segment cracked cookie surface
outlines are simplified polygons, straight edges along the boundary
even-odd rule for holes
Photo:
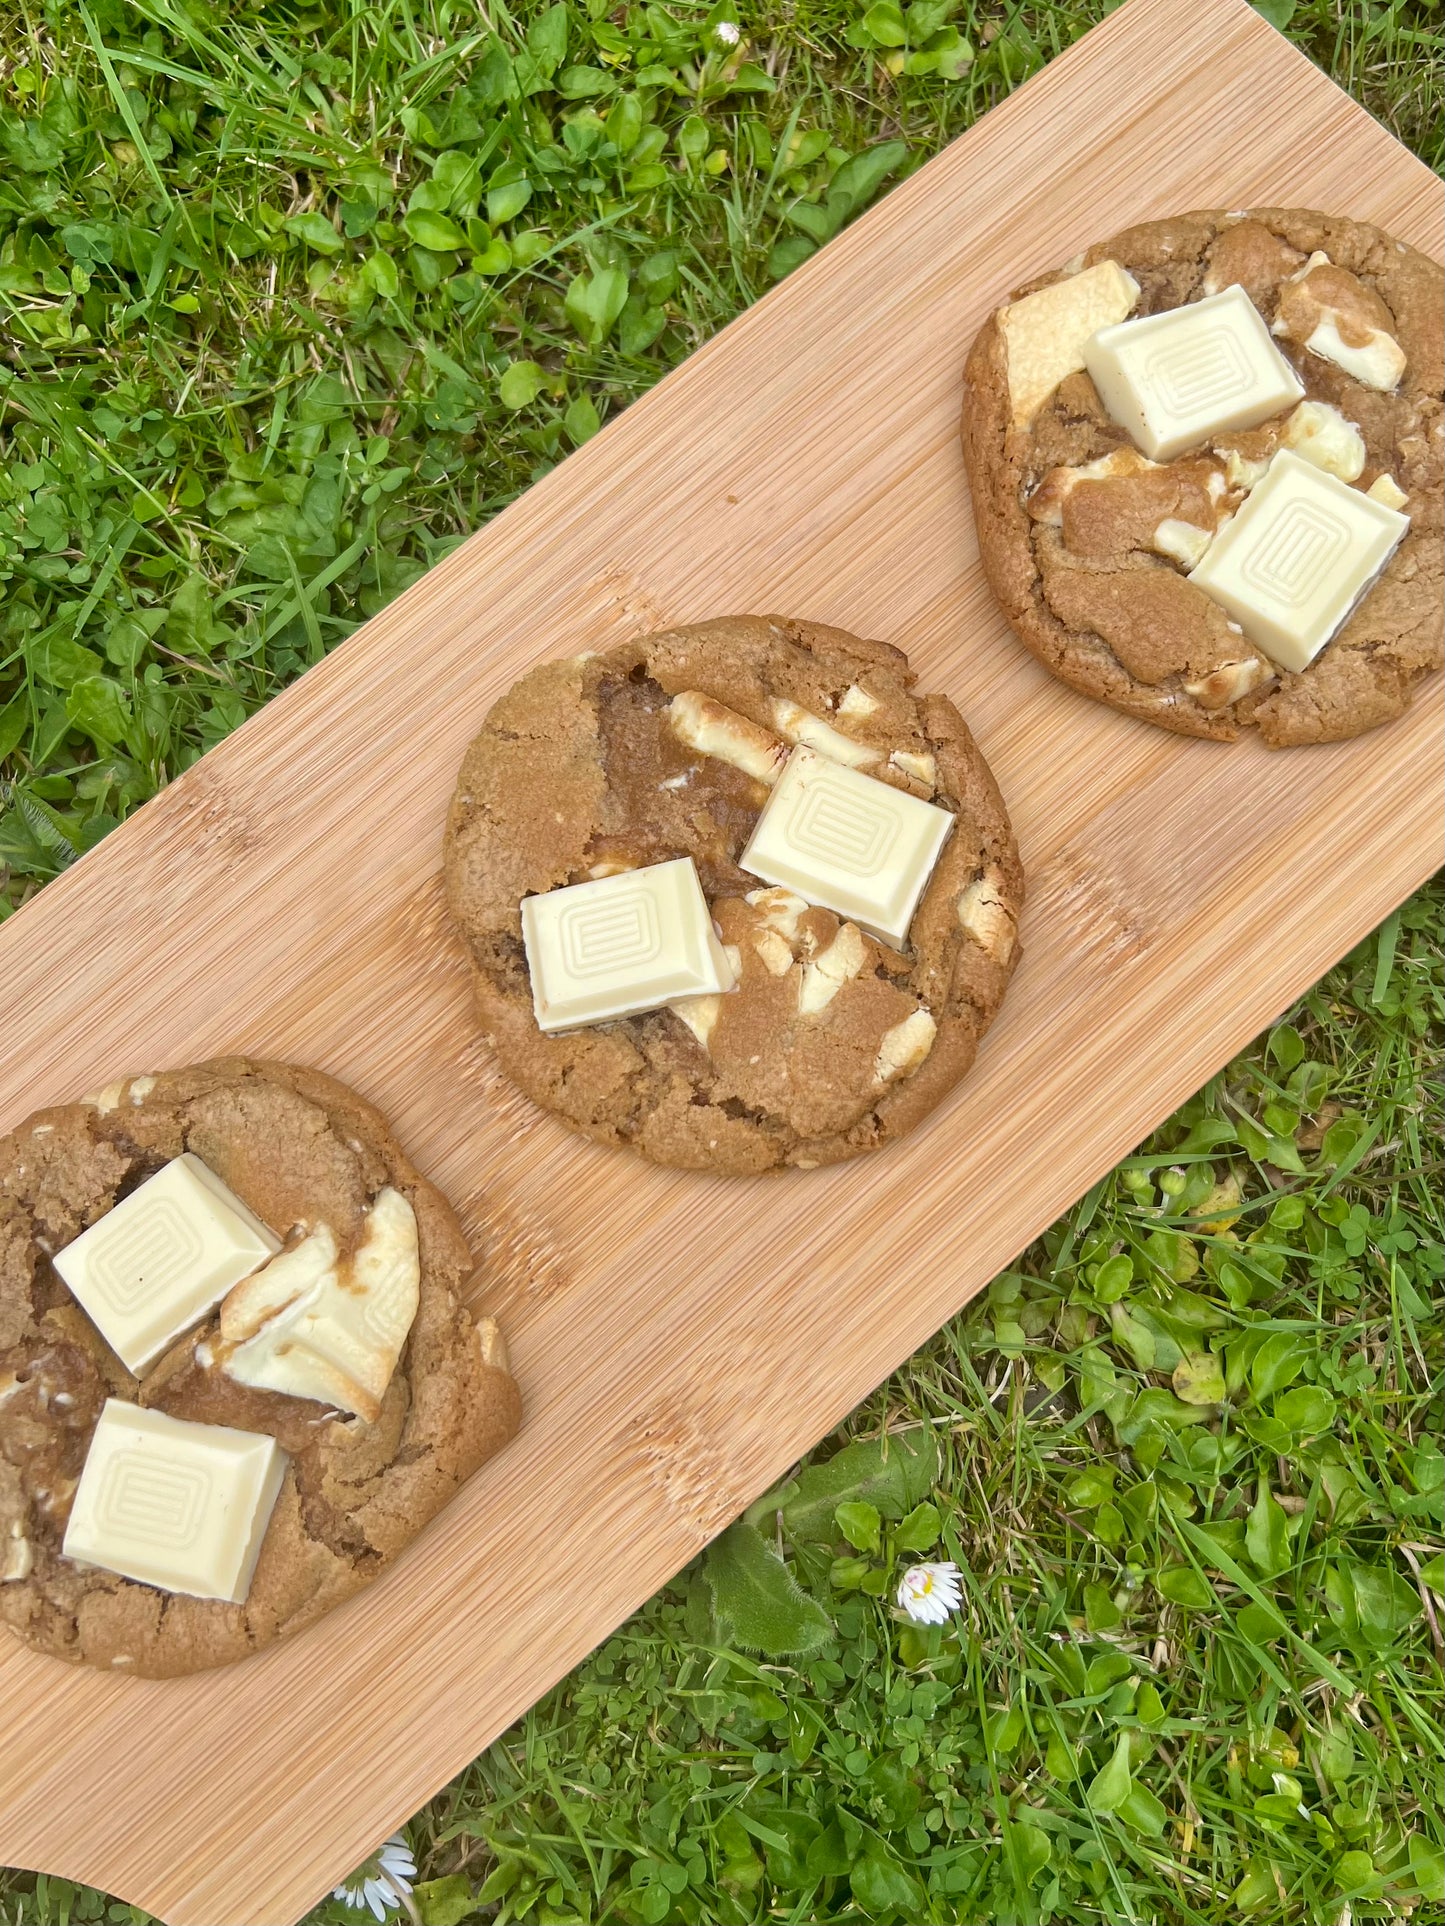
[[[662,1164],[733,1174],[829,1163],[878,1147],[908,1131],[968,1069],[1015,966],[1023,881],[1014,840],[998,789],[958,712],[943,696],[913,694],[914,677],[902,652],[822,625],[773,617],[735,617],[669,630],[599,653],[541,664],[496,704],[463,761],[445,836],[451,913],[469,949],[479,1019],[507,1074],[537,1103],[600,1142],[630,1147]],[[518,909],[524,895],[691,855],[723,941],[738,959],[735,991],[572,1032],[544,1035],[536,1024]],[[800,740],[954,812],[956,821],[899,952],[829,912],[766,885],[737,866],[782,758]]]
[[[474,1322],[461,1294],[475,1266],[451,1206],[408,1162],[378,1112],[329,1076],[285,1064],[232,1058],[115,1084],[94,1099],[37,1112],[0,1143],[0,1619],[30,1645],[61,1658],[158,1678],[226,1664],[305,1627],[374,1578],[520,1424],[520,1404],[495,1324]],[[56,1273],[50,1258],[172,1158],[189,1149],[280,1235],[302,1223],[328,1222],[343,1247],[355,1246],[372,1199],[390,1185],[415,1211],[422,1267],[417,1314],[372,1424],[303,1399],[241,1385],[207,1362],[214,1312],[137,1380],[109,1348]],[[62,1557],[64,1529],[93,1428],[108,1395],[184,1418],[271,1434],[291,1456],[248,1596],[241,1605],[168,1593]]]
[[[1170,310],[1238,284],[1249,295],[1305,389],[1305,402],[1251,431],[1220,436],[1166,464],[1148,463],[1107,414],[1079,361],[1044,393],[1010,394],[1010,335],[1001,309],[983,326],[966,363],[963,440],[985,573],[1015,632],[1050,671],[1085,694],[1175,732],[1229,740],[1251,725],[1272,748],[1358,735],[1403,713],[1415,684],[1442,664],[1442,531],[1445,527],[1445,429],[1442,425],[1442,267],[1415,249],[1364,223],[1302,210],[1193,213],[1139,225],[1089,248],[1077,261],[1018,290],[1012,301],[1112,261],[1139,284],[1134,317]],[[1185,572],[1279,447],[1291,447],[1362,491],[1374,486],[1411,517],[1405,540],[1333,641],[1300,673],[1275,669]]]

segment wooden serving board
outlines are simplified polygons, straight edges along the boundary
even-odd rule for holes
[[[503,1320],[527,1403],[527,1425],[380,1584],[295,1641],[223,1673],[157,1683],[70,1670],[0,1636],[0,1860],[99,1883],[183,1926],[285,1926],[485,1746],[1430,871],[1442,768],[1435,689],[1392,728],[1347,745],[1279,754],[1172,738],[1085,701],[1047,678],[1008,633],[980,576],[956,434],[962,354],[986,311],[1022,280],[1130,221],[1194,207],[1276,202],[1354,213],[1438,252],[1443,190],[1428,172],[1238,0],[1131,0],[166,791],[0,930],[0,1125],[116,1076],[235,1049],[297,1058],[336,1073],[376,1101],[494,1258],[485,1300]],[[885,1154],[832,1170],[730,1182],[661,1171],[574,1138],[511,1091],[476,1040],[438,875],[441,822],[460,754],[487,706],[532,662],[666,624],[738,610],[791,612],[896,641],[971,720],[1014,814],[1030,881],[1023,963],[973,1077],[911,1140]]]

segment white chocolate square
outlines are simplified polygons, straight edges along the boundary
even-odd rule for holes
[[[520,908],[537,1024],[547,1033],[647,1012],[680,998],[732,989],[736,978],[719,941],[691,858],[682,858],[527,897]]]
[[[270,1436],[227,1427],[189,1422],[110,1398],[101,1411],[74,1499],[63,1545],[64,1556],[173,1592],[242,1603],[248,1593],[267,1526],[288,1465],[287,1456]]]
[[[1218,294],[1179,308],[1101,328],[1084,347],[1084,362],[1107,410],[1149,458],[1165,462],[1213,437],[1253,427],[1301,399],[1304,387],[1274,342],[1265,323],[1242,286],[1233,285]]]
[[[952,813],[800,746],[794,749],[738,862],[751,873],[848,918],[896,948],[905,945],[913,913],[954,824]]]
[[[1304,670],[1339,630],[1378,575],[1408,529],[1410,519],[1289,451],[1282,451],[1188,577],[1233,615],[1252,642],[1281,667],[1296,672]]]
[[[54,1256],[53,1265],[109,1344],[133,1374],[144,1371],[176,1338],[214,1306],[229,1289],[281,1249],[281,1241],[197,1156],[184,1152],[143,1184]]]

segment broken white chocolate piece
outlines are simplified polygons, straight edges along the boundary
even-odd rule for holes
[[[1186,692],[1207,709],[1218,710],[1238,700],[1274,676],[1273,668],[1259,657],[1221,663],[1204,676],[1184,685]]]
[[[119,1106],[128,1085],[129,1079],[123,1079],[104,1086],[101,1090],[86,1094],[81,1102],[107,1115]]]
[[[784,888],[768,888],[747,892],[744,900],[757,912],[758,920],[768,929],[776,930],[791,945],[798,937],[800,919],[807,914],[810,905],[801,897]]]
[[[928,795],[932,795],[936,786],[937,776],[936,758],[930,753],[922,753],[903,750],[894,750],[889,757],[890,768],[899,772],[909,781],[920,786]]]
[[[638,866],[626,861],[609,859],[598,862],[589,868],[588,875],[590,880],[600,880],[606,877],[628,873]]]
[[[1407,364],[1407,356],[1387,327],[1391,317],[1383,302],[1356,276],[1332,263],[1326,253],[1317,250],[1283,287],[1273,333],[1300,343],[1307,351],[1332,362],[1363,385],[1386,392],[1396,389]]]
[[[1108,412],[1153,460],[1168,461],[1215,435],[1252,428],[1304,395],[1303,386],[1270,337],[1269,330],[1244,289],[1236,285],[1199,301],[1104,328],[1085,345],[1085,362]]]
[[[914,1072],[930,1053],[936,1036],[937,1026],[934,1018],[927,1010],[919,1009],[883,1034],[874,1065],[874,1077],[878,1082],[887,1083]]]
[[[1303,672],[1339,630],[1380,573],[1408,529],[1408,519],[1288,451],[1275,455],[1266,478],[1254,489],[1190,577],[1237,620],[1250,640],[1279,667]]]
[[[775,725],[790,743],[804,745],[840,764],[855,768],[868,768],[883,760],[882,752],[857,742],[792,701],[775,697],[771,706]]]
[[[8,1533],[0,1543],[0,1583],[21,1581],[28,1577],[33,1567],[33,1551],[30,1542],[23,1532],[20,1520],[14,1519]]]
[[[708,1050],[710,1037],[721,1009],[721,995],[713,994],[680,999],[665,1006],[684,1023],[704,1050]]]
[[[1016,939],[1016,924],[1014,916],[1002,899],[1001,878],[991,869],[965,887],[958,900],[958,918],[963,929],[999,964],[1007,964],[1013,952]]]
[[[697,690],[679,692],[671,701],[668,712],[670,727],[683,743],[701,753],[723,760],[771,788],[787,758],[787,746],[771,733],[730,708]]]
[[[775,930],[765,928],[755,933],[752,939],[753,947],[770,973],[776,976],[785,976],[795,961],[791,946],[784,936]]]
[[[863,968],[868,953],[862,931],[854,923],[843,923],[829,945],[804,966],[799,988],[798,1012],[802,1016],[816,1015],[828,1006],[844,984],[857,976]]]
[[[1330,404],[1307,399],[1297,406],[1283,424],[1279,442],[1324,471],[1347,483],[1355,481],[1363,471],[1367,457],[1366,444],[1357,426]]]
[[[418,1308],[420,1285],[420,1260],[416,1220],[410,1202],[389,1186],[378,1192],[364,1223],[362,1238],[349,1260],[341,1260],[334,1232],[324,1223],[231,1292],[221,1306],[219,1326],[224,1373],[239,1383],[348,1410],[369,1421],[375,1420]]]
[[[1225,479],[1229,488],[1247,492],[1259,483],[1268,471],[1269,460],[1246,457],[1232,449],[1225,452]]]
[[[1062,526],[1064,502],[1081,482],[1130,478],[1156,470],[1160,465],[1150,460],[1133,447],[1120,447],[1088,463],[1072,467],[1062,466],[1050,470],[1029,498],[1028,508],[1031,519],[1054,526]]]
[[[852,920],[897,948],[905,943],[911,918],[955,821],[951,813],[800,746],[796,748],[772,793],[739,860],[740,867]]]
[[[731,990],[736,980],[717,937],[691,858],[682,858],[524,898],[520,908],[537,1025],[549,1033],[654,1010],[686,996]]]
[[[1085,368],[1084,344],[1100,330],[1131,315],[1139,297],[1139,284],[1117,263],[1107,259],[1000,308],[997,318],[1004,344],[1007,381],[1013,424],[1018,428],[1030,425],[1047,399],[1066,377]]]
[[[1408,503],[1409,497],[1388,473],[1381,473],[1364,492],[1369,498],[1397,511],[1403,511]]]
[[[877,701],[857,684],[850,684],[838,704],[837,713],[842,717],[861,719],[875,712],[879,705]]]
[[[175,1593],[242,1604],[249,1591],[268,1523],[287,1468],[287,1456],[270,1436],[219,1425],[189,1422],[112,1398],[106,1401],[92,1435],[63,1540],[64,1557]]]
[[[129,1371],[139,1375],[235,1284],[281,1249],[281,1241],[197,1156],[184,1152],[129,1194],[54,1257],[55,1269]]]
[[[1158,524],[1153,534],[1152,545],[1156,551],[1178,562],[1187,569],[1196,565],[1207,550],[1213,539],[1213,531],[1204,529],[1176,517],[1167,517]]]

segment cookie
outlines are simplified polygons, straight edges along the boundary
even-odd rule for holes
[[[534,1101],[598,1142],[629,1147],[662,1164],[729,1174],[828,1164],[884,1145],[913,1127],[967,1071],[1014,969],[1024,882],[1000,793],[956,708],[941,695],[916,696],[906,657],[894,647],[810,622],[744,615],[682,627],[534,669],[494,706],[464,759],[446,830],[446,877],[452,915],[469,951],[478,1017],[506,1072]],[[737,960],[738,986],[727,994],[557,1034],[543,1034],[536,1019],[519,911],[522,898],[609,874],[691,856],[722,942]],[[956,820],[899,949],[739,867],[781,758],[799,741],[953,812]]]
[[[1351,737],[1402,714],[1418,681],[1442,665],[1442,267],[1367,223],[1307,211],[1269,209],[1186,214],[1129,228],[1020,290],[984,324],[966,366],[963,439],[984,571],[1013,628],[1038,659],[1065,683],[1118,709],[1176,732],[1228,741],[1253,726],[1271,748]],[[1333,639],[1298,672],[1278,665],[1189,573],[1285,448],[1409,518],[1408,533]],[[1176,309],[1236,286],[1247,294],[1304,391],[1256,427],[1211,437],[1170,460],[1150,462],[1106,410],[1079,350],[1084,336],[1110,323]],[[1013,306],[1049,286],[1061,289],[1056,301]]]
[[[518,1430],[521,1406],[495,1323],[475,1324],[461,1296],[474,1264],[451,1207],[409,1164],[379,1113],[329,1076],[284,1064],[231,1058],[119,1083],[91,1099],[38,1112],[0,1142],[0,1619],[32,1647],[64,1659],[156,1678],[228,1664],[309,1625],[379,1574],[476,1469]],[[342,1251],[358,1249],[378,1195],[414,1215],[420,1274],[415,1313],[373,1421],[234,1379],[225,1371],[214,1313],[135,1377],[111,1350],[51,1260],[156,1172],[187,1151],[292,1247],[305,1232],[328,1225]],[[199,1423],[271,1435],[290,1457],[244,1604],[172,1593],[63,1556],[62,1541],[92,1435],[107,1397]]]

